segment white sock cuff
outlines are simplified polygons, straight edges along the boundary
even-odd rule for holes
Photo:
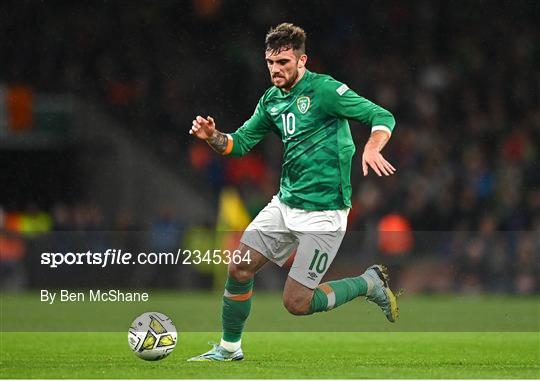
[[[367,291],[366,293],[368,296],[371,292],[374,286],[374,283],[372,278],[368,276],[361,275],[362,278],[366,281],[367,285]]]
[[[228,351],[230,352],[234,352],[241,348],[241,341],[240,339],[238,342],[229,342],[222,339],[221,338],[220,345],[220,346],[224,348]]]

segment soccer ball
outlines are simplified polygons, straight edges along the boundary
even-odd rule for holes
[[[128,334],[128,342],[135,355],[142,359],[150,361],[160,360],[168,356],[175,348],[177,341],[177,332],[173,322],[170,318],[163,314],[158,312],[146,312],[136,318],[131,325]]]

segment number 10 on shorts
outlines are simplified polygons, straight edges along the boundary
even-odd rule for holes
[[[317,249],[315,249],[314,255],[310,264],[309,269],[310,270],[314,270],[319,274],[323,273],[326,269],[328,262],[328,254],[326,253],[322,253]]]

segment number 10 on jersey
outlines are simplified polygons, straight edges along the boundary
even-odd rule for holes
[[[283,127],[284,136],[292,135],[295,131],[295,116],[294,114],[289,112],[288,114],[281,114]]]

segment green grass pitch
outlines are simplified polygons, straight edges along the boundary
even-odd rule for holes
[[[268,378],[540,378],[540,334],[534,321],[538,319],[538,298],[525,299],[513,298],[460,298],[456,301],[452,299],[424,297],[405,298],[402,302],[402,328],[430,312],[428,308],[432,304],[449,321],[463,319],[471,305],[494,312],[496,307],[516,309],[529,314],[530,321],[517,322],[517,328],[526,327],[530,332],[510,332],[507,321],[501,321],[502,332],[412,332],[415,326],[410,324],[407,332],[400,331],[400,323],[392,324],[385,322],[375,306],[359,302],[350,303],[342,308],[316,317],[290,317],[284,312],[278,295],[261,296],[253,304],[254,327],[264,320],[268,328],[266,332],[247,331],[242,342],[246,360],[235,363],[187,363],[186,359],[209,349],[207,342],[219,340],[219,332],[189,332],[186,310],[179,306],[202,300],[215,301],[216,296],[201,294],[155,293],[155,305],[135,307],[137,311],[161,309],[171,314],[177,326],[182,327],[177,348],[168,358],[157,362],[146,362],[135,357],[128,348],[126,332],[5,332],[5,320],[17,316],[11,309],[16,299],[24,312],[25,297],[3,298],[2,313],[4,332],[0,333],[0,378]],[[348,327],[359,326],[355,332],[306,332],[318,326],[308,324],[315,319],[334,322],[328,328],[337,331],[338,325]],[[288,324],[299,320],[307,328],[302,332],[273,332],[272,320],[278,321],[278,329]],[[219,303],[214,302],[205,313],[219,309]],[[43,311],[34,317],[36,322],[43,319]],[[213,315],[207,318],[219,322],[219,316]],[[369,329],[361,329],[364,318]],[[111,311],[118,304],[109,304]],[[98,304],[103,315],[103,304]],[[113,314],[123,313],[120,309]]]

